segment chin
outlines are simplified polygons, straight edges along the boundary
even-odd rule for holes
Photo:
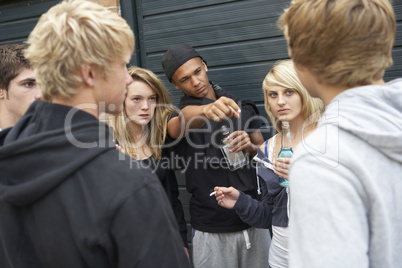
[[[291,121],[295,118],[293,117],[288,115],[285,115],[277,117],[280,121],[290,122]]]
[[[138,125],[144,126],[143,127],[147,125],[150,121],[139,120],[141,121],[138,122]]]

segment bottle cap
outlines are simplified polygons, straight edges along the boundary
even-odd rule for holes
[[[221,128],[222,134],[225,135],[229,134],[229,130],[227,126],[223,125]]]

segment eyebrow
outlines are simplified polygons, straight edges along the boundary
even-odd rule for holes
[[[180,77],[179,82],[183,82],[184,79],[188,78],[188,76],[185,76],[181,78]],[[193,74],[201,70],[201,66],[199,67],[193,71]]]
[[[130,97],[134,97],[143,98],[146,96],[135,94],[131,95],[128,96]],[[155,97],[159,96],[156,94],[152,94],[154,95],[150,95],[147,97]]]
[[[35,82],[36,82],[36,79],[34,78],[27,78],[22,80],[21,79],[20,83]]]
[[[185,76],[181,78],[180,77],[179,82],[183,82],[183,80],[188,78],[188,76]]]

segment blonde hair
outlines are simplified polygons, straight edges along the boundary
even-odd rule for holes
[[[390,0],[293,0],[290,5],[282,15],[278,22],[279,27],[284,30],[284,35],[287,40],[289,53],[294,62],[306,67],[317,76],[319,82],[327,85],[346,86],[350,87],[371,84],[375,80],[382,79],[385,70],[392,65],[392,58],[391,53],[396,31],[396,21]]]
[[[275,127],[275,128],[279,133],[282,129],[281,122],[274,116],[271,110],[268,102],[269,92],[270,87],[275,86],[280,86],[289,89],[294,89],[298,93],[301,98],[302,104],[302,111],[303,117],[307,119],[311,125],[316,125],[322,114],[324,110],[324,106],[322,100],[318,98],[311,97],[305,88],[300,81],[294,68],[293,62],[290,60],[284,60],[276,63],[272,68],[265,78],[262,85],[264,96],[264,101],[265,109],[272,123]]]
[[[151,71],[143,68],[131,66],[128,70],[134,81],[139,81],[144,83],[151,87],[156,94],[156,106],[154,115],[149,123],[145,132],[147,145],[151,147],[155,159],[159,159],[162,154],[162,146],[165,142],[167,133],[167,129],[168,117],[177,111],[173,108],[169,93],[169,92],[158,77]],[[124,109],[119,115],[112,115],[112,127],[113,125],[115,139],[126,153],[128,155],[134,158],[137,154],[136,147],[137,142],[134,138],[128,127],[130,119],[126,113],[125,104],[124,105]]]
[[[111,63],[118,59],[123,59],[125,52],[134,50],[134,34],[125,20],[115,13],[95,3],[81,0],[66,0],[56,5],[43,15],[29,36],[28,41],[30,45],[26,52],[26,56],[30,61],[36,73],[36,79],[42,90],[42,99],[50,103],[54,96],[70,99],[75,95],[82,82],[80,71],[81,67],[86,64],[95,66],[106,79]]]

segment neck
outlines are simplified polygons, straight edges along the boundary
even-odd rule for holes
[[[131,156],[136,160],[140,160],[148,158],[152,155],[152,150],[149,146],[147,142],[147,135],[144,135],[144,133],[145,127],[143,126],[130,121],[127,126],[129,132],[131,137],[135,140],[129,142],[134,146],[134,155]]]
[[[137,124],[132,121],[129,121],[127,125],[128,130],[131,136],[135,138],[133,139],[137,142],[141,140],[143,136],[144,130],[144,126]]]
[[[8,111],[5,106],[4,103],[0,103],[0,129],[5,129],[14,126],[19,119],[13,114]]]
[[[316,127],[315,123],[314,125],[306,123],[307,119],[305,118],[300,115],[300,116],[289,122],[290,126],[290,130],[291,136],[292,147],[295,148],[301,140],[305,138],[306,138]]]
[[[329,85],[319,84],[318,86],[320,93],[319,92],[320,97],[323,101],[325,106],[326,106],[338,95],[346,90],[357,87],[364,86],[362,85],[355,85],[350,87],[342,86],[333,86]],[[372,84],[370,85],[384,85],[386,84],[383,79],[377,79],[379,80],[374,80]]]
[[[211,84],[209,83],[208,82],[207,89],[208,87],[208,92],[206,96],[204,97],[207,98],[214,100],[217,100],[215,91],[214,90]]]
[[[95,100],[91,90],[83,88],[84,89],[79,89],[77,90],[77,94],[72,97],[71,99],[67,99],[59,97],[55,97],[52,99],[52,103],[68,106],[74,107],[78,109],[82,110],[94,116],[99,119],[99,107]]]

